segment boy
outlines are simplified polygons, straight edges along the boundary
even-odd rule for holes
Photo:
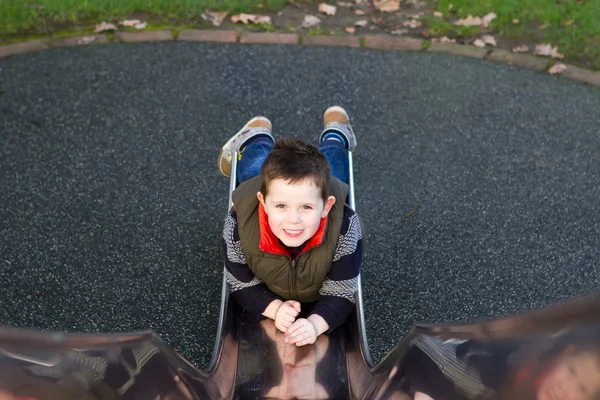
[[[234,205],[225,221],[223,243],[228,282],[231,287],[231,295],[244,309],[258,319],[267,318],[274,320],[275,326],[286,334],[285,341],[300,346],[314,343],[318,336],[341,325],[354,307],[354,298],[362,255],[362,233],[358,217],[345,202],[348,192],[348,152],[356,149],[356,141],[346,110],[335,105],[324,113],[324,129],[319,138],[319,149],[295,139],[285,139],[275,142],[271,132],[271,122],[263,117],[253,118],[222,147],[218,160],[220,172],[230,177],[232,154],[237,151],[239,155],[237,175],[239,185],[232,195]]]

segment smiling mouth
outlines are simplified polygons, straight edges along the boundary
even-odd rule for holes
[[[303,232],[303,230],[290,230],[284,229],[284,231],[288,236],[292,237],[296,237],[300,236]]]

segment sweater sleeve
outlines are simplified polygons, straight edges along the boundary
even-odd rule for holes
[[[329,325],[328,333],[345,322],[346,319],[354,307],[355,303],[354,295],[358,288],[358,279],[362,257],[362,231],[358,215],[349,207],[345,205],[342,225],[335,250],[331,268],[319,292],[320,296],[318,301],[313,309],[312,314],[319,314]]]
[[[226,278],[231,290],[231,295],[240,305],[244,309],[258,319],[264,318],[262,314],[271,302],[280,298],[270,291],[262,281],[255,277],[246,262],[238,232],[236,211],[232,209],[225,221],[223,233],[223,248],[226,272]]]

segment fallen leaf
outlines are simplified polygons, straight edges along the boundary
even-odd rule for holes
[[[134,25],[134,28],[138,30],[145,29],[147,25],[147,22],[141,22],[141,23]]]
[[[335,6],[329,5],[325,3],[321,3],[318,8],[319,11],[325,14],[332,16],[336,14],[337,9]]]
[[[359,20],[354,23],[355,26],[364,27],[366,27],[368,25],[368,21],[366,20]]]
[[[400,0],[373,0],[373,4],[375,8],[381,12],[387,12],[389,13],[397,11],[400,7]]]
[[[456,43],[456,39],[451,39],[446,36],[444,36],[440,38],[434,38],[433,37],[432,42],[445,43]]]
[[[272,23],[271,17],[269,16],[258,16],[255,23],[258,24],[263,23],[261,24],[266,24],[271,25]]]
[[[564,55],[560,54],[558,51],[557,45],[553,47],[551,44],[545,43],[547,44],[540,44],[536,45],[534,52],[534,54],[544,56],[548,56],[557,59],[563,59]]]
[[[570,20],[569,20],[564,24],[567,26],[569,26],[573,24],[574,22],[574,20],[572,19]]]
[[[355,27],[346,27],[345,30],[349,33],[355,33],[356,29]]]
[[[464,26],[479,26],[483,23],[482,22],[481,18],[477,17],[472,17],[470,14],[467,18],[463,19],[459,19],[459,20],[455,22],[455,25]]]
[[[483,42],[487,44],[492,46],[497,47],[497,43],[493,35],[483,35],[481,38]]]
[[[549,68],[548,72],[553,75],[558,74],[562,74],[565,70],[566,72],[567,68],[565,64],[561,63],[558,63]]]
[[[357,15],[365,15],[366,13],[362,10],[361,10],[358,9],[353,12]]]
[[[436,17],[441,18],[443,17],[443,13],[438,11],[436,11],[432,14]]]
[[[305,15],[302,25],[303,28],[309,28],[313,26],[318,25],[321,21],[319,18],[311,15]]]
[[[337,2],[337,5],[341,7],[351,7],[353,4],[349,2]]]
[[[495,19],[498,16],[493,12],[491,12],[487,14],[482,18],[482,24],[486,29],[491,22],[491,21]]]
[[[379,17],[374,17],[370,20],[374,23],[377,24],[382,22],[383,20],[383,18]]]
[[[86,45],[91,43],[95,41],[97,37],[93,36],[83,36],[77,40],[77,43],[80,44]]]
[[[519,19],[516,18],[512,20],[513,24],[518,24],[519,23]]]
[[[270,16],[266,16],[251,14],[246,14],[242,13],[242,14],[235,15],[231,17],[231,21],[235,23],[240,22],[244,24],[250,24],[248,23],[258,24],[262,23],[271,25],[272,21]]]
[[[518,46],[512,49],[512,52],[516,53],[520,53],[527,52],[529,51],[529,47],[526,45],[520,45],[522,46]]]
[[[235,15],[231,17],[231,21],[235,23],[242,22],[243,24],[247,24],[254,21],[256,19],[256,15],[250,14],[245,14],[241,14]]]
[[[207,10],[201,15],[204,20],[208,20],[209,21],[215,26],[219,26],[221,25],[228,14],[228,12],[215,12],[208,10]]]
[[[417,20],[411,19],[410,20],[404,21],[402,24],[403,26],[413,28],[413,29],[421,26],[421,22]]]
[[[97,33],[104,31],[111,30],[117,30],[117,28],[115,24],[104,22],[99,23],[101,24],[96,24],[96,28],[94,32]]]
[[[450,3],[448,7],[448,10],[451,10],[453,8],[453,4]]]
[[[428,30],[424,30],[420,32],[420,36],[424,37],[425,38],[429,38],[431,35],[430,31]]]
[[[483,48],[486,47],[486,43],[482,40],[481,39],[477,39],[473,42],[473,46],[474,45],[477,47]]]
[[[408,30],[406,29],[395,29],[397,30],[393,30],[390,32],[391,34],[400,36],[408,33]]]
[[[118,23],[126,27],[132,27],[140,23],[141,23],[141,21],[137,19],[133,20],[125,20]]]

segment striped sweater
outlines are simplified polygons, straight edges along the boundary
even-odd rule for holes
[[[357,285],[362,257],[362,231],[358,216],[351,208],[345,205],[342,224],[335,250],[331,268],[319,292],[320,297],[312,309],[312,314],[319,314],[329,325],[329,332],[342,324],[354,307],[354,294],[357,290]],[[226,219],[223,234],[223,250],[228,283],[231,288],[231,295],[245,310],[259,319],[263,318],[262,314],[272,301],[278,299],[283,300],[270,291],[263,282],[256,278],[246,263],[240,239],[238,234],[236,212],[232,209]]]

